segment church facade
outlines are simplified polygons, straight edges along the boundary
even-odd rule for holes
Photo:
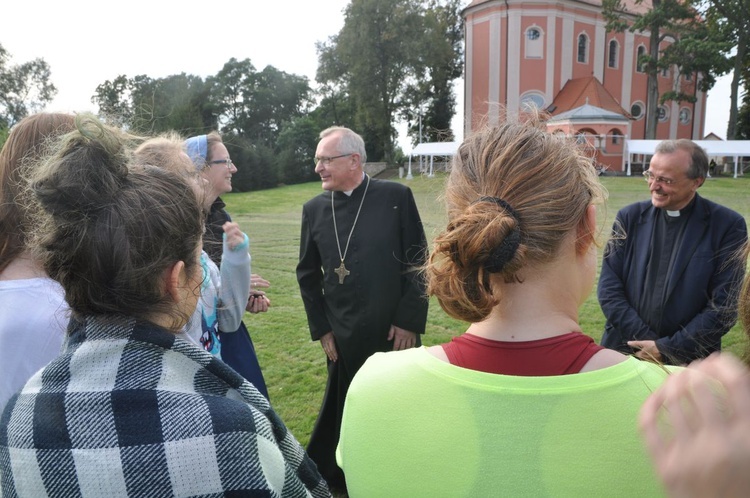
[[[648,52],[648,33],[606,32],[600,0],[474,0],[464,9],[465,41],[464,133],[468,133],[485,123],[497,123],[503,112],[516,113],[531,105],[546,110],[552,116],[547,125],[550,131],[577,136],[579,142],[588,144],[597,163],[604,170],[623,171],[623,139],[645,139],[647,76],[637,59]],[[666,102],[658,107],[657,139],[676,138],[702,139],[704,129],[706,95],[696,84],[697,75],[681,76],[675,67],[659,73],[658,80],[660,94],[677,88],[696,97],[695,103]],[[650,0],[639,3],[626,0],[625,5],[628,12],[638,13],[650,8]]]

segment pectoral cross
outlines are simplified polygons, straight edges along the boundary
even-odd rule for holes
[[[341,265],[333,271],[338,274],[339,278],[339,284],[343,284],[346,276],[350,275],[350,271],[346,270],[343,259],[341,261]]]

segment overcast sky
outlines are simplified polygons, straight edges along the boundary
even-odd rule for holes
[[[316,42],[327,40],[343,27],[343,10],[350,0],[278,0],[271,2],[256,0],[215,0],[200,3],[165,0],[132,0],[116,3],[88,0],[44,2],[26,1],[4,2],[0,44],[12,55],[15,65],[41,56],[51,67],[52,80],[59,92],[47,111],[96,111],[90,99],[98,85],[121,74],[131,77],[142,74],[157,78],[183,72],[204,77],[216,74],[231,57],[241,60],[249,58],[258,71],[269,65],[286,72],[307,76],[313,86],[317,63]],[[705,130],[725,138],[729,99],[729,77],[723,77],[709,95]],[[458,86],[459,115],[454,120],[454,132],[459,140],[462,136],[463,86]],[[402,142],[405,152],[411,148]]]

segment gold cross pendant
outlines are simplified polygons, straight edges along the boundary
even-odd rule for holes
[[[339,278],[339,284],[343,284],[346,276],[350,275],[350,273],[345,267],[343,259],[341,261],[341,265],[333,271],[338,274]]]

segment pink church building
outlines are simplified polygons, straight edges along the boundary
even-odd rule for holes
[[[647,90],[647,76],[638,62],[639,55],[648,53],[648,33],[606,32],[600,0],[473,0],[463,11],[465,26],[465,134],[484,123],[492,124],[500,119],[501,108],[512,114],[532,104],[552,115],[546,126],[552,132],[578,136],[581,143],[587,143],[598,164],[608,170],[619,172],[624,169],[623,148],[625,139],[644,139]],[[696,103],[668,101],[658,107],[657,139],[676,138],[702,139],[704,129],[706,94],[697,88],[695,75],[688,77],[679,75],[676,67],[658,74],[659,94],[677,88],[696,97]],[[637,4],[632,0],[625,0],[626,11],[636,13],[650,9],[650,0]]]

